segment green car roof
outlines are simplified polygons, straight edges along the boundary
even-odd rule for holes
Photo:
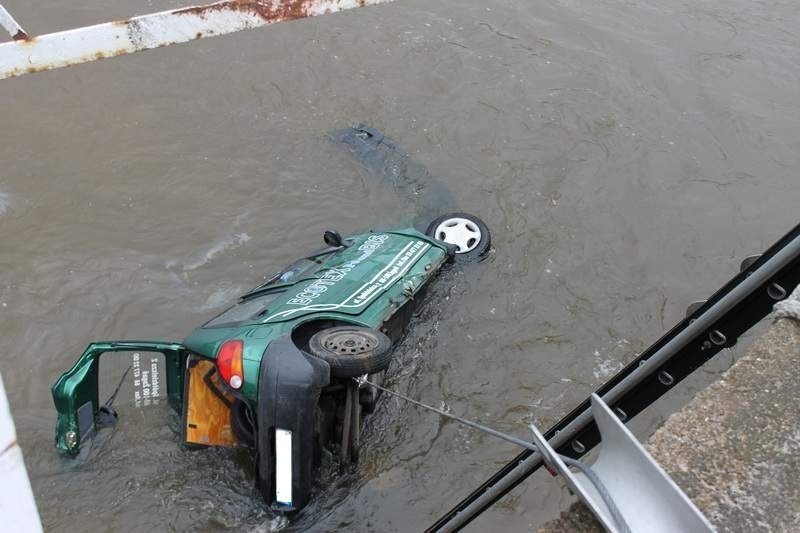
[[[188,352],[215,359],[220,344],[231,339],[242,339],[244,380],[241,393],[251,400],[257,400],[260,363],[265,351],[273,340],[288,334],[301,324],[317,320],[334,320],[378,329],[424,286],[448,258],[448,246],[412,229],[364,233],[346,239],[347,247],[317,256],[312,262],[302,260],[241,298],[235,305],[194,331],[181,343],[150,341],[111,341],[91,343],[73,366],[59,377],[51,389],[58,414],[56,429],[56,447],[74,455],[88,433],[93,430],[95,413],[100,407],[98,394],[99,362],[101,355],[112,352],[161,352],[165,358],[168,398],[171,405],[179,410],[184,386],[184,362]]]

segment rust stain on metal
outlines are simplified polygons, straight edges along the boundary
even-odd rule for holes
[[[36,42],[37,38],[28,35],[21,31],[16,33],[13,38],[15,42],[21,45],[31,45]],[[23,38],[20,34],[24,34]]]
[[[58,68],[59,65],[51,64],[45,64],[37,66],[31,66],[24,68],[17,68],[12,70],[7,73],[7,77],[18,77],[27,74],[31,74],[44,72]],[[82,63],[87,62],[115,57],[132,53],[128,49],[121,48],[108,53],[104,53],[99,51],[94,54],[85,56],[77,59],[77,63]]]
[[[179,9],[173,12],[177,15],[193,15],[204,19],[208,13],[223,11],[234,11],[250,13],[259,17],[267,22],[275,22],[291,20],[308,17],[310,13],[309,9],[316,4],[318,0],[285,0],[275,3],[268,0],[228,0],[205,6],[196,6]],[[358,5],[364,5],[364,0],[360,0]]]
[[[47,52],[46,57],[37,56],[35,61],[22,49],[39,50],[39,45],[53,43],[53,35],[31,37],[20,28],[12,38],[18,47],[15,65],[8,65],[0,78],[18,76],[140,51],[275,23],[294,20],[355,7],[361,7],[390,0],[223,0],[209,5],[189,7],[121,20],[62,33],[57,49],[44,48]],[[100,31],[110,31],[110,36],[120,48],[106,45],[102,51],[93,46],[89,37]],[[176,22],[175,17],[188,16],[195,20],[183,20],[187,24],[173,27]],[[26,65],[24,59],[26,54],[28,60]]]

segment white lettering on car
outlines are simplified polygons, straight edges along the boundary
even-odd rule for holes
[[[151,358],[151,380],[152,388],[151,395],[153,398],[153,403],[157,405],[159,404],[160,388],[159,361],[157,358]]]
[[[140,358],[140,354],[137,352],[133,353],[132,360],[132,364],[134,380],[134,386],[136,389],[134,392],[134,401],[136,407],[141,407],[141,391],[137,389],[141,388],[141,377]]]
[[[383,272],[360,292],[352,302],[357,306],[362,305],[397,279],[404,271],[403,267],[411,264],[410,260],[417,257],[420,250],[427,244],[422,241],[416,241],[408,248]]]
[[[287,301],[287,304],[304,306],[313,303],[313,301],[326,291],[328,287],[333,286],[340,281],[354,268],[370,257],[376,252],[390,236],[386,234],[377,234],[375,235],[370,235],[362,245],[357,249],[363,253],[358,257],[337,267],[326,270],[316,281],[306,287],[299,293]]]
[[[140,352],[134,352],[132,355],[132,363],[134,394],[134,403],[135,407],[158,405],[160,401],[161,389],[159,358],[156,356],[150,358],[149,368],[146,362],[143,363]]]
[[[282,319],[302,311],[331,311],[343,308],[356,308],[365,306],[390,286],[407,273],[411,266],[431,248],[430,244],[419,240],[406,244],[393,259],[370,280],[362,285],[340,303],[326,304],[312,304],[316,296],[312,297],[304,291],[289,302],[303,307],[281,311],[265,318],[263,322],[268,322],[273,319]],[[349,262],[330,270],[337,272],[332,279],[336,281],[341,279],[367,257],[362,256]],[[368,240],[359,249],[372,247],[376,245]],[[370,237],[383,238],[377,246],[387,239],[388,235],[376,235]]]

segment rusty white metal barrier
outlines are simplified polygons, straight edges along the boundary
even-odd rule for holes
[[[353,8],[390,2],[394,0],[227,0],[207,5],[188,7],[144,15],[128,19],[38,36],[29,36],[0,4],[0,23],[12,36],[12,41],[0,43],[0,79],[48,70],[194,40],[302,18],[332,13]]]
[[[24,533],[40,533],[42,529],[36,505],[23,459],[22,451],[18,443],[15,428],[6,396],[1,374],[0,376],[0,517],[2,517],[2,530]]]

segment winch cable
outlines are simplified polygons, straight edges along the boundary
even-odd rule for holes
[[[115,389],[111,395],[105,403],[104,406],[111,407],[117,396],[123,384],[125,379],[130,371],[132,367],[130,364],[123,374],[118,384]]]
[[[113,426],[119,417],[116,411],[112,406],[126,378],[132,367],[130,364],[123,374],[117,386],[111,395],[104,404],[100,407],[95,415],[96,421],[102,426]]]
[[[534,444],[514,436],[494,429],[486,425],[472,421],[426,404],[367,380],[366,376],[353,378],[358,384],[366,384],[409,403],[464,425],[534,452],[538,452],[538,447]],[[567,465],[580,470],[595,487],[617,525],[619,533],[631,533],[630,529],[624,519],[612,496],[602,481],[589,465],[581,461],[563,455],[557,454],[560,459]]]
[[[800,285],[800,225],[797,225],[760,255],[747,258],[742,262],[739,273],[698,306],[690,306],[686,317],[640,354],[617,374],[595,391],[623,422],[628,422],[721,351],[735,345],[739,337],[772,312],[775,304],[786,298],[793,287]],[[460,530],[521,483],[544,463],[541,455],[525,449],[455,505],[427,529],[425,533],[452,532]],[[599,431],[591,415],[590,402],[589,397],[543,434],[557,452],[579,458],[600,442]]]

